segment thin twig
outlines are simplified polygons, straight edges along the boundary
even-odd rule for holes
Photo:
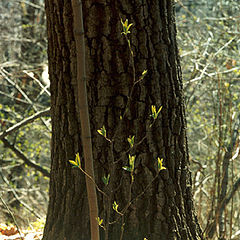
[[[108,197],[108,195],[100,189],[92,177],[85,171],[80,167],[79,168],[85,175],[86,176],[93,182],[97,190],[105,196]]]
[[[24,240],[20,231],[20,229],[15,218],[13,213],[10,209],[7,204],[2,197],[2,195],[0,195],[0,198],[3,204],[11,216],[16,227],[19,234],[20,234],[20,238],[23,240]]]
[[[31,75],[28,71],[24,70],[23,69],[23,73],[27,74],[28,76],[38,83],[38,84],[42,89],[41,93],[40,94],[42,94],[44,92],[46,92],[47,95],[50,96],[50,92],[47,90],[48,86],[44,86],[38,79]]]
[[[19,149],[15,146],[10,143],[6,138],[2,138],[1,141],[3,142],[4,146],[10,149],[21,159],[29,166],[32,167],[43,174],[44,176],[49,178],[50,176],[50,175],[49,171],[45,169],[31,161],[22,153],[20,149]]]
[[[32,107],[34,110],[34,111],[38,112],[38,110],[32,101],[28,96],[22,89],[18,84],[13,81],[8,77],[9,73],[3,68],[2,69],[1,67],[0,72],[2,75],[7,81],[8,82],[17,89]],[[48,130],[50,132],[51,132],[47,124],[43,118],[41,118],[41,120]]]
[[[3,174],[1,170],[0,169],[0,174],[4,182],[10,187],[11,191],[16,199],[16,200],[20,202],[21,205],[22,203],[22,206],[26,208],[28,211],[39,219],[43,218],[37,213],[28,205],[26,203],[22,201],[16,192],[15,189],[12,188],[9,182],[5,176]]]
[[[0,138],[1,140],[7,136],[8,135],[14,132],[20,128],[27,125],[27,124],[31,123],[35,120],[50,113],[50,108],[48,108],[42,111],[40,111],[25,119],[24,119],[18,123],[14,125],[6,130],[0,133]]]

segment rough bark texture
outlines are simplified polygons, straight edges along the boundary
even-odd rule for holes
[[[176,43],[176,32],[173,8],[173,1],[167,0],[120,1],[114,0],[91,0],[83,2],[84,23],[87,60],[87,81],[95,172],[98,186],[108,192],[101,179],[104,174],[108,174],[112,168],[110,164],[112,160],[110,143],[96,132],[105,124],[107,135],[110,139],[115,135],[112,152],[114,153],[114,175],[110,179],[114,191],[112,197],[119,205],[119,212],[127,205],[129,196],[130,174],[122,169],[128,162],[127,154],[122,154],[129,146],[126,138],[130,135],[135,135],[135,143],[145,138],[141,144],[132,149],[130,153],[136,155],[135,173],[131,194],[132,199],[145,190],[147,185],[152,183],[145,193],[130,206],[124,217],[124,240],[148,238],[150,240],[159,239],[163,240],[182,239],[201,239],[201,233],[194,212],[191,189],[191,179],[188,167],[188,154],[181,74]],[[80,131],[76,106],[77,93],[76,88],[76,57],[74,43],[71,1],[67,0],[56,1],[46,0],[46,8],[48,27],[49,49],[49,64],[51,83],[51,109],[53,129],[52,140],[52,162],[50,186],[50,199],[46,224],[43,240],[83,240],[90,239],[89,232],[89,219],[84,176],[78,169],[72,169],[67,160],[74,158],[76,152],[82,153],[81,148]],[[134,87],[133,95],[125,118],[120,120],[126,105],[133,83],[133,71],[130,53],[126,40],[121,34],[122,30],[120,22],[121,18],[133,24],[130,37],[133,49],[137,80],[145,68],[149,71],[146,77]],[[111,224],[109,230],[109,239],[120,239],[122,220],[115,224]],[[151,121],[151,105],[164,106],[159,117],[151,129],[149,126]],[[98,198],[100,202],[100,217],[106,220],[106,211],[108,207],[103,196],[99,193]],[[157,178],[157,157],[163,158],[167,170],[162,170]],[[118,218],[117,214],[111,213],[110,222]]]

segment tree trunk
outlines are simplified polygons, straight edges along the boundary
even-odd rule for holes
[[[114,210],[107,214],[109,205],[105,196],[98,192],[99,206],[99,217],[104,219],[104,226],[109,215],[109,222],[119,221],[109,225],[109,239],[119,239],[124,226],[123,240],[148,238],[165,240],[178,239],[201,239],[201,233],[194,212],[191,188],[191,177],[188,168],[188,151],[181,74],[176,43],[176,31],[173,1],[120,1],[92,0],[83,2],[83,8],[87,65],[87,83],[96,184],[111,197],[111,202],[116,201],[120,212],[128,205],[130,197],[135,200],[127,209],[122,219]],[[83,240],[90,239],[88,206],[84,175],[77,169],[72,169],[68,161],[75,158],[75,153],[82,153],[80,124],[78,118],[76,76],[76,51],[74,41],[71,1],[58,1],[46,0],[46,8],[49,45],[48,49],[51,86],[52,142],[52,160],[50,186],[50,200],[43,240]],[[127,41],[122,34],[121,19],[128,19],[133,25],[129,36],[134,56],[134,68]],[[136,155],[134,177],[134,181],[131,186],[131,175],[121,167],[128,166],[128,153]],[[160,115],[151,127],[151,105],[163,106]],[[114,140],[111,144],[96,131],[105,125],[108,139]],[[129,145],[127,138],[135,135],[135,144],[142,140],[142,144],[137,144],[128,152]],[[157,157],[163,158],[163,164],[168,169],[158,172]],[[109,186],[105,187],[101,177],[111,173]],[[146,68],[148,72],[146,77],[134,85],[134,71],[136,82]],[[127,113],[123,114],[128,104]],[[100,239],[104,239],[103,231]]]

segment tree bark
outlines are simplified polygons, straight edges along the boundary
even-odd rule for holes
[[[109,239],[120,239],[121,231],[124,222],[123,239],[169,239],[201,239],[201,231],[195,216],[191,188],[191,175],[188,169],[188,152],[182,83],[176,40],[176,31],[173,1],[168,0],[156,1],[124,1],[91,0],[83,2],[83,6],[87,67],[87,86],[96,182],[99,187],[112,196],[112,201],[116,201],[121,212],[129,202],[129,195],[131,200],[135,199],[124,214],[124,218],[114,224],[109,224]],[[76,53],[73,29],[73,16],[71,2],[66,0],[58,1],[46,0],[46,8],[49,45],[48,49],[51,86],[52,144],[52,159],[50,183],[50,199],[43,240],[82,240],[90,239],[88,206],[84,175],[77,169],[72,169],[67,160],[74,159],[76,151],[82,154],[82,145],[80,137],[81,130],[78,118],[77,101],[78,96],[76,84]],[[131,55],[126,40],[122,34],[121,18],[133,23],[129,37],[134,55],[135,71],[133,69]],[[131,175],[122,169],[123,166],[128,166],[128,153],[136,155],[134,177],[134,181],[131,186]],[[100,208],[99,217],[105,220],[109,206],[106,199],[102,194],[98,193],[99,204]],[[162,106],[162,111],[151,128],[151,105]],[[115,136],[112,145],[96,132],[105,124],[107,136],[110,140]],[[135,142],[143,141],[124,154],[129,147],[127,137],[135,135]],[[138,80],[145,68],[148,70],[147,76],[137,84],[133,83],[133,71]],[[163,158],[163,164],[167,168],[158,174],[157,157]],[[111,189],[103,184],[102,177],[111,172],[110,183]],[[112,210],[109,219],[111,223],[117,220],[119,215]],[[129,107],[125,117],[121,119],[128,102]],[[129,96],[132,89],[132,95],[129,101]],[[102,231],[100,238],[104,239]]]

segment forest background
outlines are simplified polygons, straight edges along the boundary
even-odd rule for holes
[[[237,1],[198,0],[182,1],[176,0],[176,15],[178,31],[178,44],[183,75],[190,158],[196,212],[203,230],[207,236],[217,239],[217,233],[214,229],[215,219],[221,217],[223,222],[227,239],[239,239],[240,233],[240,212],[238,211],[240,203],[239,146],[240,109],[239,94],[240,65],[239,58],[240,48],[239,37],[240,7]],[[0,223],[13,223],[13,216],[20,226],[33,228],[37,230],[43,227],[46,214],[48,198],[48,187],[50,164],[50,150],[51,126],[49,110],[50,102],[49,83],[47,69],[47,48],[46,21],[43,0],[1,0],[0,5],[0,142]]]

